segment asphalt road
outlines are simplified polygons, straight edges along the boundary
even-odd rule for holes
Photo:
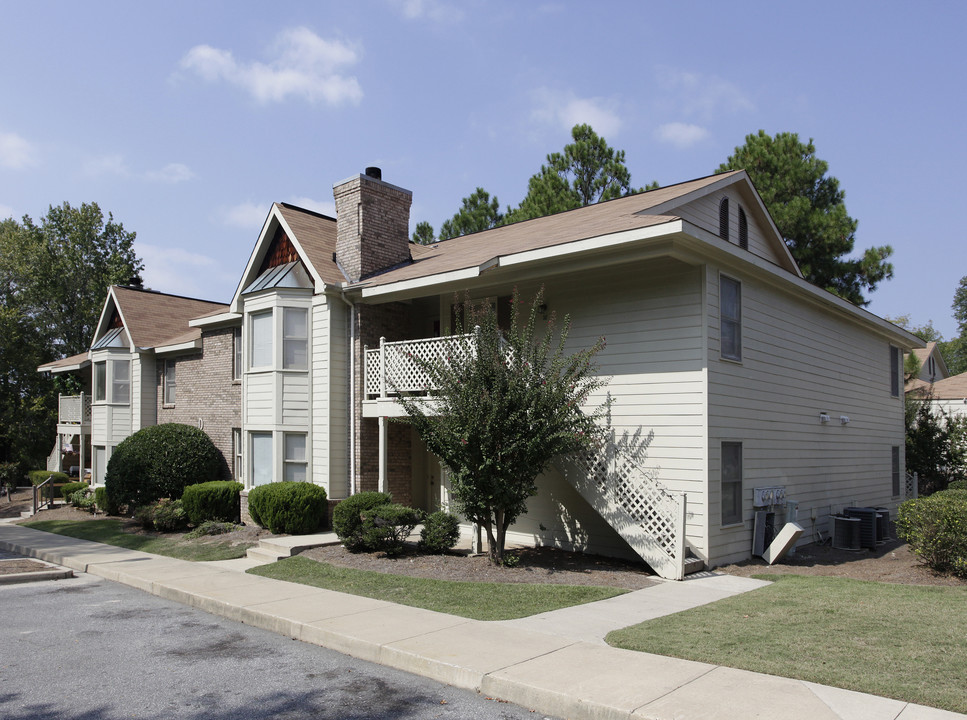
[[[117,584],[82,574],[78,578],[0,587],[0,718],[6,720],[107,720],[123,719],[250,720],[273,718],[285,720],[386,718],[394,720],[441,718],[448,720],[542,718],[539,714],[428,680],[227,620]]]

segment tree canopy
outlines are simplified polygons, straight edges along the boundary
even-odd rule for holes
[[[529,181],[527,194],[519,206],[507,213],[503,222],[510,223],[540,217],[632,194],[658,186],[654,182],[646,188],[635,189],[632,185],[630,172],[625,163],[625,151],[615,150],[587,124],[577,124],[571,130],[573,143],[566,145],[562,152],[547,154],[546,163]]]
[[[54,434],[56,383],[35,371],[39,364],[88,349],[109,285],[127,283],[144,268],[133,249],[135,233],[127,231],[109,215],[106,222],[96,202],[75,207],[66,203],[50,208],[38,225],[27,215],[20,222],[10,219],[0,222],[0,298],[3,304],[0,316],[0,355],[5,360],[0,375],[0,460],[38,464],[46,454]]]
[[[499,210],[499,202],[495,195],[492,199],[488,192],[481,187],[477,187],[471,195],[463,199],[460,210],[450,219],[443,223],[440,230],[439,239],[445,240],[493,228],[502,223],[503,216]]]
[[[893,276],[893,265],[887,261],[893,251],[889,245],[865,249],[861,258],[852,258],[857,222],[846,213],[845,194],[840,188],[838,180],[828,174],[828,164],[816,156],[813,141],[803,144],[796,133],[782,132],[773,137],[761,130],[756,134],[747,135],[744,142],[715,172],[746,169],[781,234],[807,280],[858,305],[868,304],[863,291],[873,291],[879,283]]]
[[[477,325],[470,338],[454,338],[454,342],[472,343],[472,352],[453,352],[446,361],[422,363],[429,376],[438,404],[428,413],[422,400],[401,395],[400,402],[431,452],[449,468],[452,495],[464,517],[486,529],[491,560],[498,565],[503,562],[506,531],[526,509],[527,499],[537,493],[536,479],[556,456],[590,448],[600,431],[596,422],[603,414],[605,406],[586,408],[590,393],[603,386],[606,381],[594,375],[593,357],[603,348],[603,339],[591,347],[568,355],[564,350],[569,324],[567,317],[555,343],[554,317],[545,322],[539,319],[543,302],[540,292],[524,312],[516,290],[512,299],[510,325],[505,338],[497,323],[497,311],[488,304],[476,306],[467,299],[458,313],[456,331],[458,335]]]

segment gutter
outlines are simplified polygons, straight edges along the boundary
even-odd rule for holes
[[[347,299],[344,288],[339,291],[338,297],[349,307],[349,413],[349,440],[350,444],[349,453],[349,496],[354,495],[357,487],[355,450],[356,440],[356,413],[355,390],[356,369],[355,364],[356,320],[355,303]]]

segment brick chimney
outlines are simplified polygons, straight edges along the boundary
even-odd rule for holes
[[[409,243],[409,214],[412,197],[411,192],[382,181],[380,168],[370,167],[362,174],[335,184],[333,188],[337,219],[336,259],[348,279],[352,282],[410,260]]]

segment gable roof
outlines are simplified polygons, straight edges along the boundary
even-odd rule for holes
[[[935,399],[950,400],[967,398],[967,373],[962,373],[936,381],[933,385],[933,395]]]
[[[603,202],[552,215],[494,228],[425,246],[411,245],[412,262],[366,278],[350,287],[369,288],[487,266],[502,256],[553,247],[634,230],[639,230],[681,220],[672,210],[709,193],[731,185],[746,186],[746,197],[758,198],[745,171],[741,170],[705,177],[650,191]],[[801,277],[798,267],[763,207],[761,213],[774,233],[773,246],[783,268]]]
[[[70,356],[46,363],[37,367],[37,371],[42,372],[51,371],[56,373],[82,369],[90,364],[87,352]]]
[[[921,371],[920,378],[924,380],[930,380],[927,370],[928,359],[933,356],[938,373],[938,377],[934,378],[935,381],[949,377],[949,372],[935,340],[927,343],[925,347],[921,348],[914,348],[911,352],[917,359],[921,367]]]
[[[188,321],[203,314],[227,310],[227,305],[218,303],[123,286],[112,286],[109,291],[94,340],[98,340],[108,329],[106,325],[109,317],[109,308],[115,308],[119,314],[128,338],[134,348],[148,348],[169,344],[170,339],[180,336],[189,331]]]

